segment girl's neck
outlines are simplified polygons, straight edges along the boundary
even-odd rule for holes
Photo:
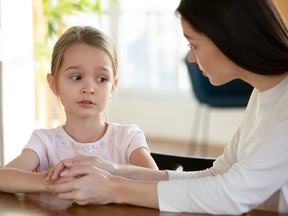
[[[103,137],[106,132],[108,125],[107,123],[102,120],[96,121],[95,120],[91,121],[83,121],[79,122],[69,121],[67,118],[66,122],[63,127],[66,132],[76,141],[82,143],[89,143],[94,142],[99,140]]]

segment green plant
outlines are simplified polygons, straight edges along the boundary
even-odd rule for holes
[[[52,37],[57,34],[59,27],[65,25],[63,18],[63,16],[67,16],[72,15],[78,13],[93,13],[98,14],[101,19],[102,15],[103,15],[102,0],[59,0],[55,2],[56,1],[50,0],[42,0],[44,1],[43,8],[44,14],[47,18],[48,37]]]

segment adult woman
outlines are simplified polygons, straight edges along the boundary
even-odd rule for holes
[[[135,205],[158,208],[162,211],[181,211],[220,214],[241,214],[258,207],[264,209],[288,213],[288,159],[287,155],[288,147],[288,76],[288,31],[272,0],[220,0],[216,1],[204,0],[182,0],[176,11],[180,14],[182,28],[191,48],[189,56],[190,62],[197,62],[204,73],[213,85],[220,85],[237,78],[241,79],[251,84],[254,88],[242,123],[223,153],[214,163],[210,169],[204,171],[179,173],[171,171],[158,171],[130,166],[113,164],[101,159],[84,157],[75,158],[61,162],[47,177],[49,180],[58,176],[68,177],[83,176],[63,184],[63,178],[51,183],[48,190],[59,193],[60,198],[71,199],[80,204],[128,203]],[[90,191],[92,183],[94,188]]]

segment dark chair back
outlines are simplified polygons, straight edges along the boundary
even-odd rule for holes
[[[160,170],[176,170],[180,168],[181,170],[186,171],[192,171],[203,170],[212,167],[213,163],[215,159],[209,158],[203,158],[179,156],[166,154],[155,153],[151,153],[151,155],[155,161],[157,165]]]
[[[208,78],[204,76],[196,63],[189,63],[187,57],[185,60],[190,78],[193,91],[195,95],[199,102],[209,105],[213,107],[246,107],[250,96],[253,89],[253,87],[247,83],[239,79],[233,80],[226,84],[219,86],[213,86],[210,82]]]

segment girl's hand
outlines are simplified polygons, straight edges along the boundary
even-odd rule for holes
[[[71,168],[73,166],[94,166],[107,171],[113,174],[117,167],[117,164],[111,162],[107,160],[101,158],[85,156],[79,156],[74,158],[66,159],[61,161],[53,168],[46,171],[41,174],[46,177],[46,181],[55,181],[59,179],[63,174],[67,168]],[[76,177],[78,176],[73,176]]]
[[[114,172],[119,165],[108,160],[101,158],[89,156],[80,156],[68,159],[67,159],[63,161],[63,166],[67,167],[78,166],[94,166],[103,170],[105,170],[113,174],[114,174]]]
[[[43,172],[42,171],[42,176],[46,177],[46,181],[55,181],[59,179],[60,175],[60,173],[64,170],[65,170],[66,167],[64,163],[64,160],[61,161],[53,168],[47,170]]]

